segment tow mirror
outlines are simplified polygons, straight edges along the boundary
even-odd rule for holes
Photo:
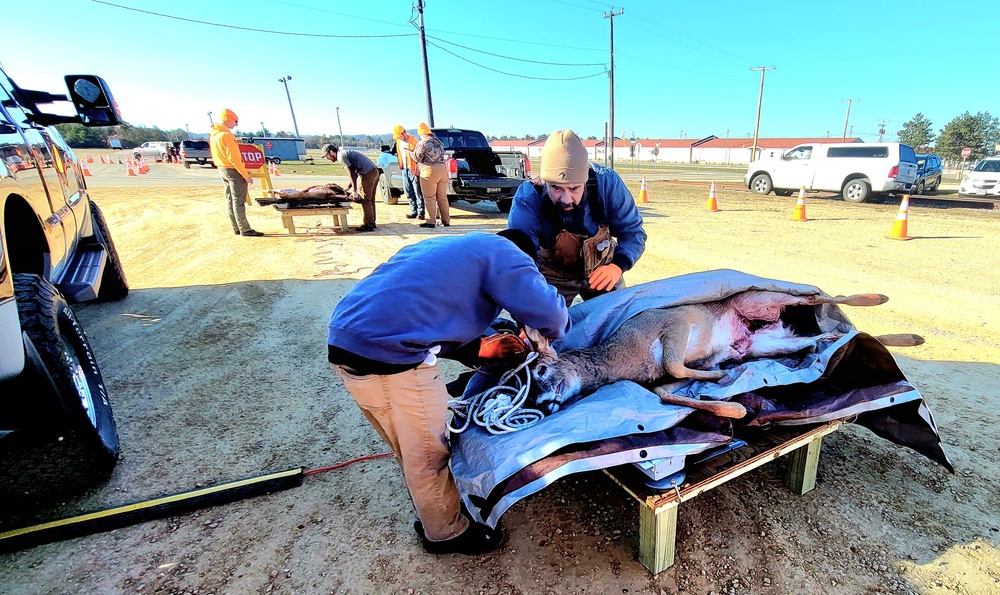
[[[81,119],[81,123],[86,126],[111,126],[120,124],[122,120],[120,112],[108,85],[102,78],[95,75],[65,75],[65,79],[69,93],[69,97]]]

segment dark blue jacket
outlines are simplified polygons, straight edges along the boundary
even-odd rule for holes
[[[618,242],[612,262],[620,267],[623,272],[631,269],[644,251],[646,236],[642,226],[642,220],[633,197],[616,172],[591,162],[591,180],[597,184],[587,183],[588,189],[577,209],[571,212],[563,212],[555,206],[544,191],[540,194],[530,180],[525,182],[516,191],[508,220],[508,227],[525,231],[539,247],[552,248],[559,232],[563,230],[589,237],[595,236],[601,224],[608,225],[610,233]],[[590,194],[595,186],[597,191],[596,201]]]
[[[506,238],[494,234],[470,233],[465,236],[433,238],[405,247],[361,281],[337,304],[329,323],[328,344],[369,359],[390,364],[417,364],[424,360],[433,346],[440,346],[443,355],[477,339],[505,308],[518,322],[536,329],[544,336],[554,339],[563,337],[569,329],[569,315],[563,298],[543,278],[532,259]]]

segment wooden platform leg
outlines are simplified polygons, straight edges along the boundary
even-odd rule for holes
[[[290,234],[295,234],[295,228],[292,215],[288,213],[282,212],[281,214],[282,218],[282,222],[284,226]]]
[[[335,214],[333,217],[335,227],[338,223],[344,233],[348,232],[347,218],[345,214],[338,214],[340,215]]]
[[[792,491],[800,495],[804,494],[812,490],[815,486],[822,441],[822,436],[817,436],[808,443],[788,454],[789,459],[784,482]]]
[[[639,553],[639,558],[641,562],[651,573],[656,574],[672,566],[675,560],[675,545],[678,503],[672,503],[655,510],[647,504],[640,502]]]

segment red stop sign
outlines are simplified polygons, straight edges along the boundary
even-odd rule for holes
[[[253,145],[247,144],[239,144],[239,148],[245,167],[249,170],[257,169],[263,167],[265,164],[265,157],[263,151]]]
[[[972,151],[970,147],[964,147],[961,153],[962,159],[967,158],[971,155]]]

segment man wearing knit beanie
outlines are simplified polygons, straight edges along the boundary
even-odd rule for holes
[[[588,152],[582,140],[571,130],[557,130],[548,136],[542,150],[539,178],[524,182],[515,194],[507,226],[526,232],[538,248],[538,264],[547,281],[558,289],[569,306],[578,294],[585,300],[625,285],[621,275],[633,266],[643,252],[646,238],[641,218],[633,197],[617,173],[588,161]]]

